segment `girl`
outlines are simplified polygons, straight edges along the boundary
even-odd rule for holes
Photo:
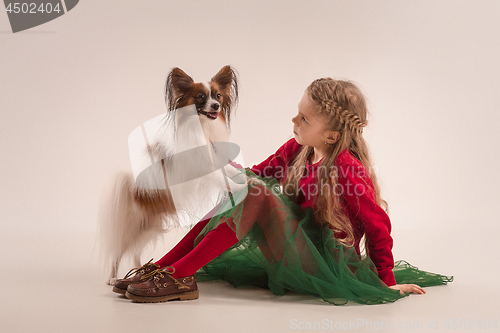
[[[142,267],[132,271],[116,283],[113,290],[137,302],[161,302],[173,299],[185,300],[198,298],[197,280],[225,279],[235,286],[251,284],[270,289],[274,294],[281,295],[288,290],[315,295],[332,304],[344,304],[350,300],[366,304],[392,302],[411,293],[425,294],[421,286],[444,284],[453,281],[451,277],[421,271],[404,262],[399,262],[395,269],[392,253],[391,223],[386,212],[387,204],[381,199],[375,174],[371,173],[372,165],[362,133],[365,126],[367,113],[365,98],[352,82],[324,78],[313,81],[306,90],[298,106],[298,114],[292,119],[294,136],[265,161],[245,171],[250,178],[248,192],[242,191],[234,195],[247,195],[237,206],[231,207],[229,202],[219,205],[191,230],[175,247],[156,263],[149,262]]]

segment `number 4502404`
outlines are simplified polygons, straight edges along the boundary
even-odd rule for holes
[[[6,8],[7,13],[22,13],[26,14],[33,13],[50,13],[55,12],[60,13],[61,11],[59,2],[54,6],[50,3],[41,3],[37,9],[37,4],[33,3],[29,3],[25,2],[26,3],[10,3]]]

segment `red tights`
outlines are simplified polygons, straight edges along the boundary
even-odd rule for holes
[[[175,247],[156,262],[160,267],[171,266],[176,268],[172,276],[176,278],[184,277],[193,275],[196,271],[221,254],[230,247],[238,242],[235,232],[225,223],[220,224],[218,227],[210,231],[195,248],[194,245],[195,239],[210,220],[209,214],[201,221],[196,224],[182,239]]]

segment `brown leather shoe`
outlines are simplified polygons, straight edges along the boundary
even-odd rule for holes
[[[187,277],[176,279],[172,276],[175,270],[172,266],[168,266],[162,269],[159,269],[151,273],[152,278],[147,281],[141,283],[131,284],[128,287],[125,296],[134,301],[144,303],[149,303],[164,302],[177,299],[181,301],[199,299],[199,293],[196,280],[194,275]]]
[[[148,274],[160,268],[160,266],[156,264],[151,262],[154,259],[151,259],[148,263],[144,264],[141,268],[135,268],[129,271],[123,279],[118,279],[115,283],[113,288],[113,292],[125,295],[128,285],[135,283],[140,283],[152,276]]]

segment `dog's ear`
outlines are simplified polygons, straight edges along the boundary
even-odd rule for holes
[[[174,87],[174,89],[178,90],[179,92],[183,94],[187,92],[191,87],[194,82],[193,79],[182,70],[181,69],[176,67],[172,69],[171,73],[172,79],[172,83]]]
[[[217,84],[222,91],[225,98],[224,99],[222,107],[228,126],[229,126],[231,110],[234,107],[238,100],[238,84],[237,73],[231,66],[227,65],[220,69],[218,73],[210,81]]]
[[[222,90],[225,90],[231,87],[232,82],[235,77],[234,72],[231,67],[228,65],[220,69],[218,73],[211,79],[212,82],[216,82]]]
[[[182,70],[176,67],[172,69],[170,73],[168,74],[165,86],[165,99],[169,111],[175,109],[177,103],[183,95],[187,93],[191,88],[194,83],[193,79]]]

